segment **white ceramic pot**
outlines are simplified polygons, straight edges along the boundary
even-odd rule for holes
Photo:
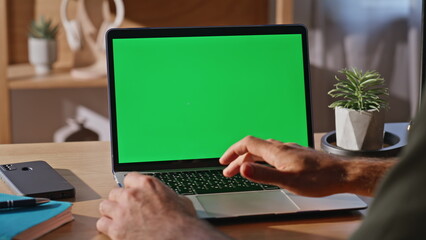
[[[339,147],[350,150],[377,150],[383,148],[384,128],[384,110],[379,111],[359,111],[337,107],[335,108],[336,130],[336,143]]]
[[[44,75],[49,74],[52,68],[52,64],[56,61],[57,57],[57,51],[56,42],[54,39],[50,39],[34,38],[30,37],[28,40],[28,44],[29,62],[35,66],[35,71],[37,75]]]

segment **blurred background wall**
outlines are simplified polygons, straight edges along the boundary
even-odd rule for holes
[[[365,70],[377,70],[385,79],[390,90],[390,109],[387,113],[386,122],[410,121],[417,111],[419,97],[421,39],[421,18],[422,0],[299,0],[294,2],[294,23],[304,23],[309,28],[309,37],[313,102],[314,128],[317,132],[334,130],[334,115],[333,110],[327,107],[333,100],[326,95],[335,82],[334,77],[339,69],[354,67]]]
[[[334,83],[334,76],[338,70],[347,67],[355,67],[365,70],[378,70],[387,82],[390,89],[390,110],[387,115],[387,122],[409,121],[415,115],[418,105],[420,69],[420,42],[421,0],[295,0],[290,4],[291,10],[285,17],[291,18],[293,22],[305,24],[309,30],[314,129],[317,132],[334,130],[334,111],[327,106],[333,101],[327,94]],[[64,128],[75,128],[66,122],[70,118],[85,119],[87,127],[99,133],[101,140],[108,140],[108,121],[107,92],[106,88],[96,88],[84,89],[75,88],[71,89],[53,89],[11,90],[13,143],[60,141],[54,136],[65,132]],[[270,24],[276,22],[276,1],[240,0],[231,1],[223,0],[208,1],[196,0],[152,0],[126,1],[126,18],[134,23],[144,26],[195,26],[218,25],[247,25]],[[49,5],[51,9],[59,8],[60,0],[36,0],[29,3],[25,0],[8,1],[9,32],[14,31],[9,37],[9,58],[10,64],[26,62],[26,42],[27,26],[34,16],[42,14],[45,8],[40,6]],[[70,61],[69,56],[60,56],[59,64],[67,65]],[[61,49],[69,50],[65,42],[58,42]],[[64,32],[60,28],[58,37],[63,38]],[[15,40],[14,36],[24,36]],[[27,10],[22,13],[23,5]],[[56,16],[55,21],[60,22]]]

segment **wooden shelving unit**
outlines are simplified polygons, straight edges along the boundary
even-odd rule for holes
[[[7,7],[6,0],[0,0],[0,143],[11,143],[11,128],[10,105],[10,100],[9,93],[7,76],[8,56],[7,22],[6,7]]]
[[[38,76],[34,74],[34,70],[32,66],[28,64],[20,64],[16,65],[10,65],[8,69],[8,88],[12,90],[23,89],[44,89],[67,88],[90,88],[107,87],[107,78],[91,79],[86,80],[82,79],[77,79],[73,78],[70,74],[70,69],[64,68],[54,69],[51,74],[44,76]]]

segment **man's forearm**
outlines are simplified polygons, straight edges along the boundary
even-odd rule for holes
[[[379,181],[380,181],[387,171],[395,165],[396,160],[378,160],[356,159],[351,160],[344,161],[345,169],[345,173],[342,177],[345,183],[345,191],[361,195],[368,196],[373,196]]]

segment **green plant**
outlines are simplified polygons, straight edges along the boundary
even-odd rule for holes
[[[40,17],[39,21],[32,21],[30,27],[29,32],[29,36],[35,38],[51,39],[55,39],[56,35],[58,31],[58,25],[52,25],[52,21],[50,20],[45,20],[44,17]]]
[[[349,69],[343,69],[338,72],[345,75],[346,79],[339,79],[336,75],[335,78],[339,83],[334,84],[334,88],[327,93],[334,98],[343,98],[332,103],[329,107],[332,108],[339,107],[351,109],[359,111],[378,111],[384,108],[388,108],[388,104],[386,100],[382,98],[385,95],[389,95],[389,91],[384,85],[384,80],[378,72],[374,71],[368,71],[364,73],[356,68]]]

